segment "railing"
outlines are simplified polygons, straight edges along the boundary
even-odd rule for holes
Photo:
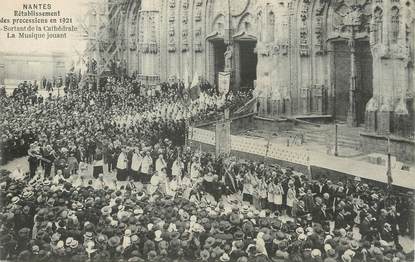
[[[269,143],[264,139],[255,139],[231,135],[231,150],[263,156],[268,158],[286,161],[303,165],[309,165],[309,156],[307,151],[302,150],[295,148],[288,147],[279,144]],[[198,128],[190,127],[189,136],[189,140],[202,143],[211,145],[215,145],[215,132]]]

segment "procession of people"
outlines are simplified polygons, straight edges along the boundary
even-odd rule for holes
[[[29,171],[27,175],[20,167],[11,172],[1,171],[0,259],[19,261],[284,261],[323,261],[327,262],[372,261],[413,261],[413,250],[404,250],[400,238],[414,238],[414,192],[400,189],[391,191],[380,185],[354,178],[311,177],[292,168],[230,156],[211,154],[190,146],[187,140],[188,126],[193,123],[217,119],[224,108],[239,108],[251,98],[249,94],[235,92],[223,97],[205,86],[196,100],[185,90],[180,89],[179,84],[164,83],[156,92],[137,92],[137,88],[141,89],[149,87],[124,80],[109,80],[103,89],[69,88],[63,96],[32,100],[18,93],[11,96],[1,96],[2,164],[27,155]]]

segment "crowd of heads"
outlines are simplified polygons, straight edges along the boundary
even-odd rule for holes
[[[43,98],[38,92],[31,92],[31,96],[27,96],[25,92],[16,92],[11,96],[0,96],[0,101],[2,109],[2,117],[0,125],[2,132],[2,146],[3,163],[20,156],[26,155],[28,149],[33,142],[37,142],[40,147],[51,146],[58,155],[63,148],[75,150],[77,152],[68,152],[77,155],[78,161],[85,160],[98,147],[104,147],[109,144],[120,143],[125,146],[133,147],[143,143],[147,146],[153,145],[161,139],[168,138],[177,146],[183,145],[186,132],[185,125],[208,118],[213,118],[228,104],[219,102],[219,97],[207,95],[202,92],[200,99],[193,100],[184,94],[179,96],[174,89],[159,90],[150,95],[145,92],[141,94],[133,92],[134,83],[130,81],[109,81],[105,87],[99,90],[93,90],[86,88],[70,88],[63,96]],[[244,100],[238,100],[238,104],[242,104]],[[234,107],[234,103],[228,102]],[[243,96],[239,94],[235,97]],[[91,152],[87,152],[89,147]]]
[[[39,156],[29,173],[22,176],[7,172],[0,173],[0,207],[0,259],[27,261],[230,261],[310,261],[338,262],[361,261],[412,261],[414,252],[404,252],[398,236],[414,236],[413,194],[401,189],[392,192],[382,185],[358,179],[313,177],[286,167],[221,155],[217,156],[184,146],[188,122],[208,111],[218,113],[218,102],[208,110],[211,101],[218,101],[205,93],[198,101],[189,101],[186,96],[160,89],[152,95],[141,95],[133,92],[132,84],[110,81],[104,90],[94,91],[83,89],[70,90],[63,97],[47,99],[33,103],[23,96],[1,97],[1,104],[4,117],[1,122],[3,148],[2,155],[11,159],[28,154]],[[91,178],[90,170],[83,163],[93,163],[98,159],[108,163],[109,170],[116,168],[125,174],[124,182],[116,181],[110,172]],[[150,180],[135,179],[133,155],[150,158]],[[120,170],[118,162],[121,154],[125,154],[125,166]],[[80,165],[71,165],[72,161]]]
[[[241,261],[317,261],[334,262],[363,261],[411,261],[413,256],[404,252],[397,235],[411,233],[414,216],[408,208],[411,202],[403,203],[409,198],[394,196],[390,198],[379,188],[375,189],[358,181],[350,181],[347,185],[320,179],[312,179],[288,169],[256,163],[236,161],[232,158],[220,158],[224,164],[220,173],[212,169],[200,181],[199,192],[190,192],[190,197],[184,195],[185,188],[173,195],[155,191],[150,192],[142,183],[128,182],[120,185],[102,180],[73,182],[80,176],[74,175],[67,179],[63,178],[57,183],[45,178],[14,180],[7,172],[1,175],[1,217],[0,236],[1,259],[24,261]],[[259,189],[252,193],[254,205],[226,198],[230,186],[220,178],[230,163],[234,168],[249,169],[254,173],[261,171],[265,180],[271,183],[282,183],[283,187],[294,188],[297,195],[296,204],[290,209],[291,217],[281,216],[287,206],[285,200],[279,205],[262,197]],[[219,160],[210,154],[199,153],[200,162],[212,165]],[[210,196],[209,187],[221,190],[219,199]],[[220,179],[209,179],[212,173]],[[361,238],[354,230],[357,226]],[[243,180],[242,187],[249,183]],[[323,216],[321,212],[327,212],[327,217]],[[342,193],[346,189],[351,193]],[[329,224],[334,220],[334,227]]]

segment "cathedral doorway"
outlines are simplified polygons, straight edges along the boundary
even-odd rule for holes
[[[238,61],[237,60],[236,70],[239,74],[239,88],[244,90],[249,89],[254,89],[254,82],[257,77],[257,64],[258,60],[256,52],[255,54],[256,41],[238,41],[239,48]]]
[[[225,68],[225,59],[224,54],[226,51],[226,46],[223,40],[214,40],[216,41],[212,41],[214,57],[214,77],[215,85],[218,86],[218,78],[219,72],[223,72]]]
[[[335,89],[334,96],[334,116],[337,121],[346,121],[349,104],[349,93],[350,83],[351,65],[350,50],[347,41],[338,41],[333,42],[334,54],[334,85]],[[356,103],[356,108],[357,124],[363,124],[365,119],[365,106],[372,96],[373,92],[372,80],[373,76],[372,56],[370,50],[369,41],[356,41],[356,51],[355,55],[356,59],[356,71],[357,83],[355,95]]]

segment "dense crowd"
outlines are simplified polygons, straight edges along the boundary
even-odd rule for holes
[[[32,102],[20,95],[1,98],[1,111],[4,117],[1,121],[3,155],[11,159],[28,154],[30,171],[27,175],[18,168],[11,173],[3,172],[0,178],[0,214],[0,259],[27,261],[308,261],[340,262],[357,261],[413,261],[413,252],[406,254],[399,241],[399,235],[414,238],[413,194],[391,193],[383,188],[358,179],[337,181],[324,177],[312,178],[288,168],[226,156],[214,156],[205,152],[195,151],[185,145],[187,124],[197,119],[206,120],[203,116],[210,112],[213,118],[224,107],[236,106],[234,100],[243,104],[249,96],[236,94],[224,99],[204,91],[198,100],[191,101],[181,90],[165,88],[150,93],[134,92],[134,83],[110,82],[104,90],[94,91],[83,89],[70,90],[61,97]]]
[[[163,169],[154,173],[149,184],[134,182],[123,183],[105,179],[101,175],[95,180],[81,174],[65,178],[60,172],[52,179],[45,178],[40,170],[31,180],[28,176],[19,177],[14,173],[1,176],[1,202],[0,253],[3,259],[16,259],[20,261],[120,261],[323,261],[327,262],[344,261],[412,261],[412,254],[405,254],[398,240],[398,235],[413,234],[413,221],[412,198],[397,196],[388,197],[381,188],[375,188],[357,181],[351,181],[335,183],[323,178],[312,180],[289,169],[222,157],[216,158],[206,153],[197,152],[194,156],[189,170],[182,172],[180,177],[168,178]],[[237,200],[226,201],[226,194],[243,194],[244,204]],[[231,183],[228,173],[244,177],[240,182]],[[293,219],[281,218],[286,209]],[[357,227],[362,238],[352,231]],[[191,150],[184,150],[183,155],[191,154]],[[330,221],[334,221],[334,228],[330,226]]]
[[[44,98],[35,92],[31,92],[31,96],[27,96],[25,92],[16,92],[10,97],[0,96],[1,109],[3,117],[0,124],[2,132],[2,143],[1,152],[3,164],[14,158],[26,155],[31,143],[35,155],[41,155],[51,161],[57,160],[64,150],[67,158],[72,155],[77,161],[91,163],[98,148],[107,156],[114,155],[118,156],[121,151],[120,145],[126,145],[133,148],[139,144],[154,145],[158,140],[166,138],[170,139],[174,145],[183,145],[186,133],[185,125],[196,121],[215,118],[224,107],[236,106],[228,99],[221,99],[216,95],[212,96],[202,92],[199,99],[193,100],[188,97],[184,91],[182,95],[177,95],[177,89],[170,89],[160,90],[149,95],[145,92],[134,93],[134,82],[118,82],[110,81],[105,88],[98,90],[91,90],[86,88],[70,89],[63,96]],[[36,158],[33,159],[31,176],[34,174]],[[22,90],[31,90],[30,87],[23,86]],[[249,97],[238,93],[237,97]],[[110,151],[117,149],[116,154]],[[115,149],[114,144],[119,145]]]

